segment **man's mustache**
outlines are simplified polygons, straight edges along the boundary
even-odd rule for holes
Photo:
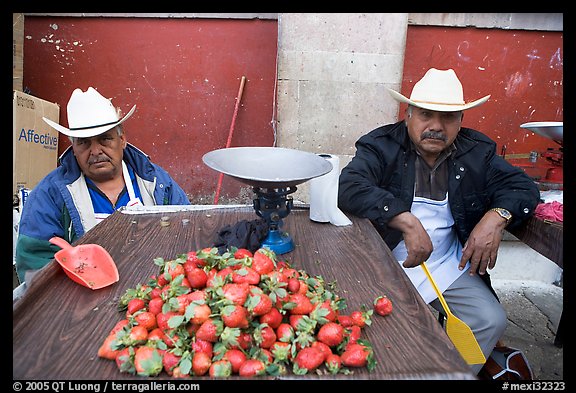
[[[99,158],[90,159],[88,162],[89,166],[90,165],[102,162],[108,162],[111,160],[105,157],[97,157]]]
[[[428,131],[424,131],[421,135],[421,140],[429,139],[433,139],[445,141],[447,140],[446,136],[440,132]]]

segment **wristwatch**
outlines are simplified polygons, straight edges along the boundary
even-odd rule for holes
[[[506,220],[506,224],[508,224],[512,218],[512,214],[507,210],[503,208],[492,208],[491,211],[493,211],[497,212],[500,216]]]

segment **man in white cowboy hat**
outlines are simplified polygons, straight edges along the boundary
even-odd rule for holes
[[[128,142],[122,125],[135,111],[135,104],[125,117],[120,118],[119,112],[110,101],[90,86],[85,92],[78,88],[73,91],[67,106],[69,129],[44,117],[46,123],[70,138],[71,145],[59,158],[59,166],[45,177],[31,192],[22,213],[16,250],[16,267],[20,281],[30,281],[31,275],[50,262],[59,248],[50,243],[49,239],[55,236],[61,237],[71,243],[80,237],[120,207],[135,205],[177,205],[190,204],[187,195],[165,170],[152,162],[146,154]]]
[[[425,261],[453,313],[471,328],[487,359],[506,328],[506,314],[490,284],[488,270],[494,267],[505,226],[518,226],[532,215],[539,201],[539,191],[534,182],[520,169],[513,166],[496,154],[496,143],[480,132],[462,126],[463,112],[486,102],[490,95],[468,103],[464,101],[462,85],[453,70],[440,70],[432,68],[415,85],[409,98],[393,90],[388,90],[394,99],[407,104],[405,120],[376,128],[356,141],[356,154],[341,173],[339,181],[339,206],[342,210],[371,220],[425,301],[443,313],[442,307],[420,264]],[[477,374],[482,364],[470,366]]]

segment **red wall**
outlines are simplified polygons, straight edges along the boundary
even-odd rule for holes
[[[206,152],[226,146],[241,78],[245,75],[246,81],[233,132],[232,146],[272,146],[275,140],[272,124],[276,74],[277,20],[130,18],[74,18],[25,16],[23,86],[33,95],[59,104],[61,108],[60,124],[67,125],[66,105],[72,91],[78,87],[85,90],[92,85],[126,112],[136,103],[136,112],[125,124],[128,140],[150,155],[152,159],[171,173],[192,199],[200,203],[212,203],[219,174],[203,164],[202,157]],[[239,183],[224,179],[220,196],[221,203],[239,194]],[[68,138],[63,135],[60,139],[59,154],[69,145]]]
[[[491,98],[484,104],[465,112],[463,125],[484,132],[498,143],[498,152],[502,153],[502,147],[506,145],[506,155],[513,164],[523,165],[527,160],[513,159],[516,155],[525,156],[532,151],[544,152],[548,148],[558,149],[559,145],[552,140],[521,128],[522,123],[537,121],[563,121],[563,32],[556,32],[415,26],[408,27],[403,76],[402,93],[409,96],[413,86],[430,67],[442,69],[453,68],[463,84],[465,100],[470,101],[490,94]],[[537,165],[547,165],[545,159],[540,158]],[[405,105],[400,107],[400,117],[403,118]]]

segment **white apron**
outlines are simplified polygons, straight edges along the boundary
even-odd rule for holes
[[[469,269],[469,262],[462,271],[457,268],[462,254],[462,247],[453,228],[454,221],[449,207],[447,194],[444,200],[440,201],[419,197],[414,197],[411,212],[419,219],[429,235],[433,244],[433,251],[426,263],[439,289],[443,292],[462,274]],[[403,268],[411,281],[425,302],[429,303],[438,297],[420,265],[412,268]],[[407,257],[405,242],[401,241],[392,252],[401,265]]]
[[[124,181],[126,186],[129,197],[129,201],[126,206],[130,207],[131,206],[141,206],[143,205],[140,199],[136,197],[135,193],[129,173],[127,166],[123,160],[122,165]],[[94,213],[95,219],[95,225],[99,223],[109,216],[109,213]],[[91,228],[85,229],[87,230]]]

